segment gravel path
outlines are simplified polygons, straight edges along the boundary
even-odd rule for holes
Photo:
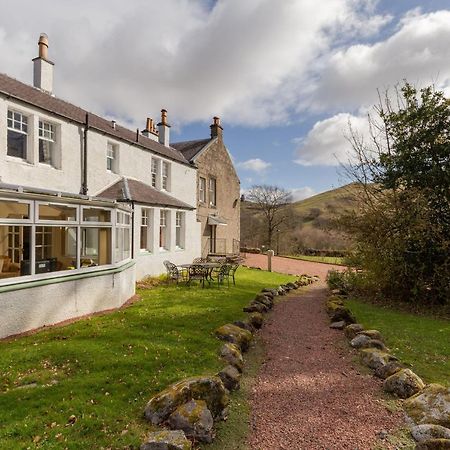
[[[403,422],[402,413],[391,413],[380,403],[381,382],[370,375],[360,373],[357,366],[352,363],[353,354],[346,346],[341,332],[329,328],[324,306],[326,288],[324,282],[312,286],[303,296],[292,296],[276,305],[273,312],[260,333],[267,349],[267,356],[253,387],[250,401],[252,409],[251,425],[252,431],[249,442],[251,448],[257,450],[293,449],[300,450],[324,449],[331,450],[343,449],[366,450],[377,448],[394,448],[377,436],[378,432],[396,430]]]
[[[299,274],[317,275],[324,281],[329,270],[333,269],[341,271],[346,267],[334,265],[312,262],[281,257],[272,257],[272,270],[275,272],[301,275]],[[250,267],[256,267],[267,270],[267,255],[253,254],[249,253],[245,255],[245,260],[244,264]]]

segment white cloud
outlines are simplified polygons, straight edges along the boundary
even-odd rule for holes
[[[271,163],[265,161],[259,158],[253,158],[255,159],[250,159],[246,161],[237,163],[236,166],[244,170],[251,171],[259,173],[266,171],[271,165]]]
[[[317,165],[330,166],[336,166],[342,163],[346,163],[352,159],[351,145],[348,139],[350,135],[349,122],[355,133],[367,139],[369,132],[367,117],[355,116],[345,113],[340,113],[330,118],[317,122],[304,139],[296,139],[295,141],[298,145],[295,162],[300,165],[307,166]]]
[[[447,89],[450,85],[450,18],[450,11],[439,11],[422,15],[417,9],[406,14],[399,23],[396,32],[386,39],[371,45],[356,44],[340,49],[323,61],[320,79],[309,95],[309,108],[318,111],[341,110],[353,111],[363,106],[369,106],[377,102],[377,89],[383,91],[396,85],[406,79],[419,87],[433,83],[440,89]]]
[[[0,70],[27,82],[31,80],[31,60],[37,53],[37,40],[40,32],[46,31],[50,40],[49,56],[55,63],[55,94],[101,114],[115,115],[119,120],[129,119],[135,126],[143,125],[145,117],[158,115],[161,107],[167,107],[172,123],[209,119],[216,113],[229,123],[260,125],[287,121],[304,96],[315,60],[328,52],[343,32],[353,37],[376,32],[388,19],[373,14],[373,0],[329,0],[322,2],[311,0],[274,2],[270,0],[218,0],[213,6],[202,0],[166,0],[162,2],[135,0],[124,5],[121,0],[64,2],[51,0],[42,0],[39,4],[30,0],[22,0],[20,15],[15,2],[5,1],[2,5],[2,17],[8,17],[0,24]]]
[[[290,190],[294,202],[302,200],[311,197],[317,193],[315,190],[310,187],[306,186],[307,187],[295,188]]]

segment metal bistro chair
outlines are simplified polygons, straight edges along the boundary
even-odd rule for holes
[[[183,270],[178,268],[175,264],[167,260],[166,259],[163,263],[167,271],[167,277],[169,282],[174,280],[178,285],[179,280],[184,280],[185,278]]]
[[[207,272],[205,268],[201,265],[192,264],[188,269],[188,277],[187,284],[189,287],[192,280],[197,280],[201,282],[203,289],[204,287],[205,279],[207,275]]]
[[[235,274],[240,265],[239,263],[236,263],[231,265],[230,273],[230,277],[231,275],[233,280],[233,285],[235,285]]]
[[[227,284],[229,289],[230,282],[229,281],[231,274],[232,266],[229,264],[222,264],[216,273],[218,285],[219,288],[220,284],[224,282],[225,278],[227,279]]]

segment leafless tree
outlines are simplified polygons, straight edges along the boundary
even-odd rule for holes
[[[259,210],[263,215],[266,221],[267,239],[268,247],[272,249],[272,242],[274,231],[281,225],[285,218],[284,207],[290,203],[291,203],[292,199],[291,193],[281,187],[266,185],[256,185],[251,187],[245,197],[248,201],[252,203],[252,208]]]

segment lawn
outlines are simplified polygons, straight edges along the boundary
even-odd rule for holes
[[[402,312],[386,307],[370,304],[352,299],[347,301],[347,305],[355,315],[358,321],[366,328],[379,330],[385,338],[387,346],[391,349],[392,353],[405,363],[428,383],[434,382],[450,386],[450,322],[425,316]]]
[[[285,256],[288,258],[296,259],[300,260],[330,264],[337,265],[345,265],[345,258],[341,257],[318,256],[303,255],[298,255],[294,256]]]
[[[242,268],[237,272],[237,286],[229,289],[166,286],[140,291],[142,300],[127,308],[105,315],[82,320],[67,326],[50,329],[28,336],[0,343],[0,447],[10,450],[28,448],[62,449],[101,448],[121,449],[138,447],[150,427],[143,419],[143,408],[150,397],[171,383],[188,376],[215,373],[222,365],[217,355],[220,344],[213,336],[214,329],[222,324],[245,317],[242,308],[261,288],[275,286],[293,279],[289,276]]]

